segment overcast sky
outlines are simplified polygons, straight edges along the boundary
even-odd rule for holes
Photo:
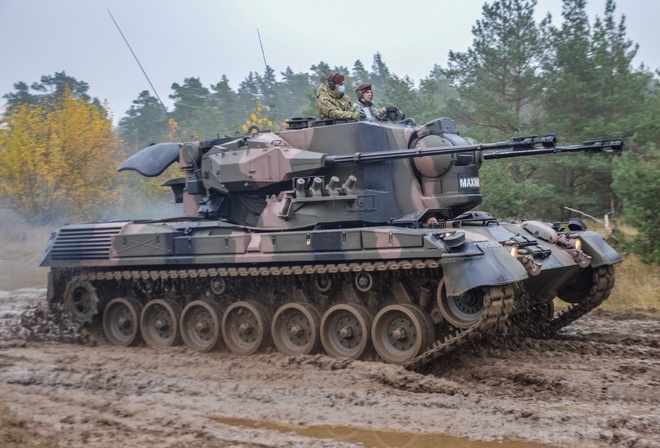
[[[116,120],[122,117],[141,91],[152,90],[108,13],[112,13],[160,96],[168,107],[171,83],[198,76],[204,85],[215,84],[224,73],[235,90],[250,71],[264,73],[264,64],[257,29],[261,37],[267,63],[279,74],[289,66],[295,72],[309,72],[312,65],[322,61],[334,66],[352,67],[358,58],[370,70],[374,53],[379,52],[390,71],[401,77],[407,75],[417,82],[427,76],[437,63],[445,67],[449,50],[464,52],[472,44],[471,28],[482,15],[483,0],[364,0],[321,2],[309,0],[90,0],[0,0],[0,96],[12,91],[14,82],[23,81],[30,84],[44,76],[62,71],[90,85],[90,95],[106,101]],[[659,0],[616,0],[616,16],[625,15],[628,38],[639,45],[635,66],[643,63],[652,70],[660,68]],[[538,19],[550,12],[556,26],[561,18],[561,0],[538,0],[536,11]],[[603,16],[605,0],[588,0],[587,9],[591,19]]]

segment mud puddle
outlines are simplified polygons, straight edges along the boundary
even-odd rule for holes
[[[338,426],[326,425],[306,426],[277,424],[270,421],[213,416],[207,418],[226,425],[272,430],[285,433],[292,432],[302,436],[318,439],[333,439],[351,443],[360,443],[366,447],[383,448],[433,448],[442,447],[465,448],[492,448],[495,442],[472,441],[467,439],[440,434],[423,434],[408,432],[387,431],[347,426]],[[549,448],[551,445],[520,441],[504,440],[496,442],[498,447],[509,448]]]

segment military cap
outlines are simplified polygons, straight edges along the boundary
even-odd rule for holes
[[[334,73],[330,75],[329,74],[328,81],[335,84],[340,84],[344,82],[345,78],[344,74],[338,73]]]
[[[372,90],[372,84],[366,83],[364,83],[360,85],[355,89],[356,92],[363,91]]]

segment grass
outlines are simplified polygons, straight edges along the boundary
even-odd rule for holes
[[[624,248],[616,247],[625,261],[615,267],[615,287],[609,298],[600,307],[610,310],[632,310],[639,311],[648,310],[655,314],[660,308],[660,266],[653,264],[646,264],[641,261],[640,257]],[[592,220],[589,224],[590,230],[594,230],[606,238],[608,233],[605,228]],[[627,226],[619,226],[618,228],[624,235],[629,237],[635,235],[635,229]],[[616,241],[608,240],[611,245],[620,246]]]
[[[636,255],[632,254],[624,255],[624,262],[616,268],[616,274],[615,287],[610,297],[602,306],[604,309],[619,310],[629,310],[660,309],[660,267],[656,265],[643,264]]]

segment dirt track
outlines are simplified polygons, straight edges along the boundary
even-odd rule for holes
[[[325,356],[291,357],[272,353],[239,358],[223,353],[199,354],[182,347],[160,350],[80,345],[78,334],[62,331],[63,325],[48,324],[42,290],[19,294],[0,293],[0,446],[162,446],[167,447],[246,446],[359,446],[445,446],[484,447],[501,440],[504,447],[569,446],[660,447],[660,319],[598,312],[569,327],[553,340],[501,339],[463,350],[421,374],[378,363],[339,361]]]

